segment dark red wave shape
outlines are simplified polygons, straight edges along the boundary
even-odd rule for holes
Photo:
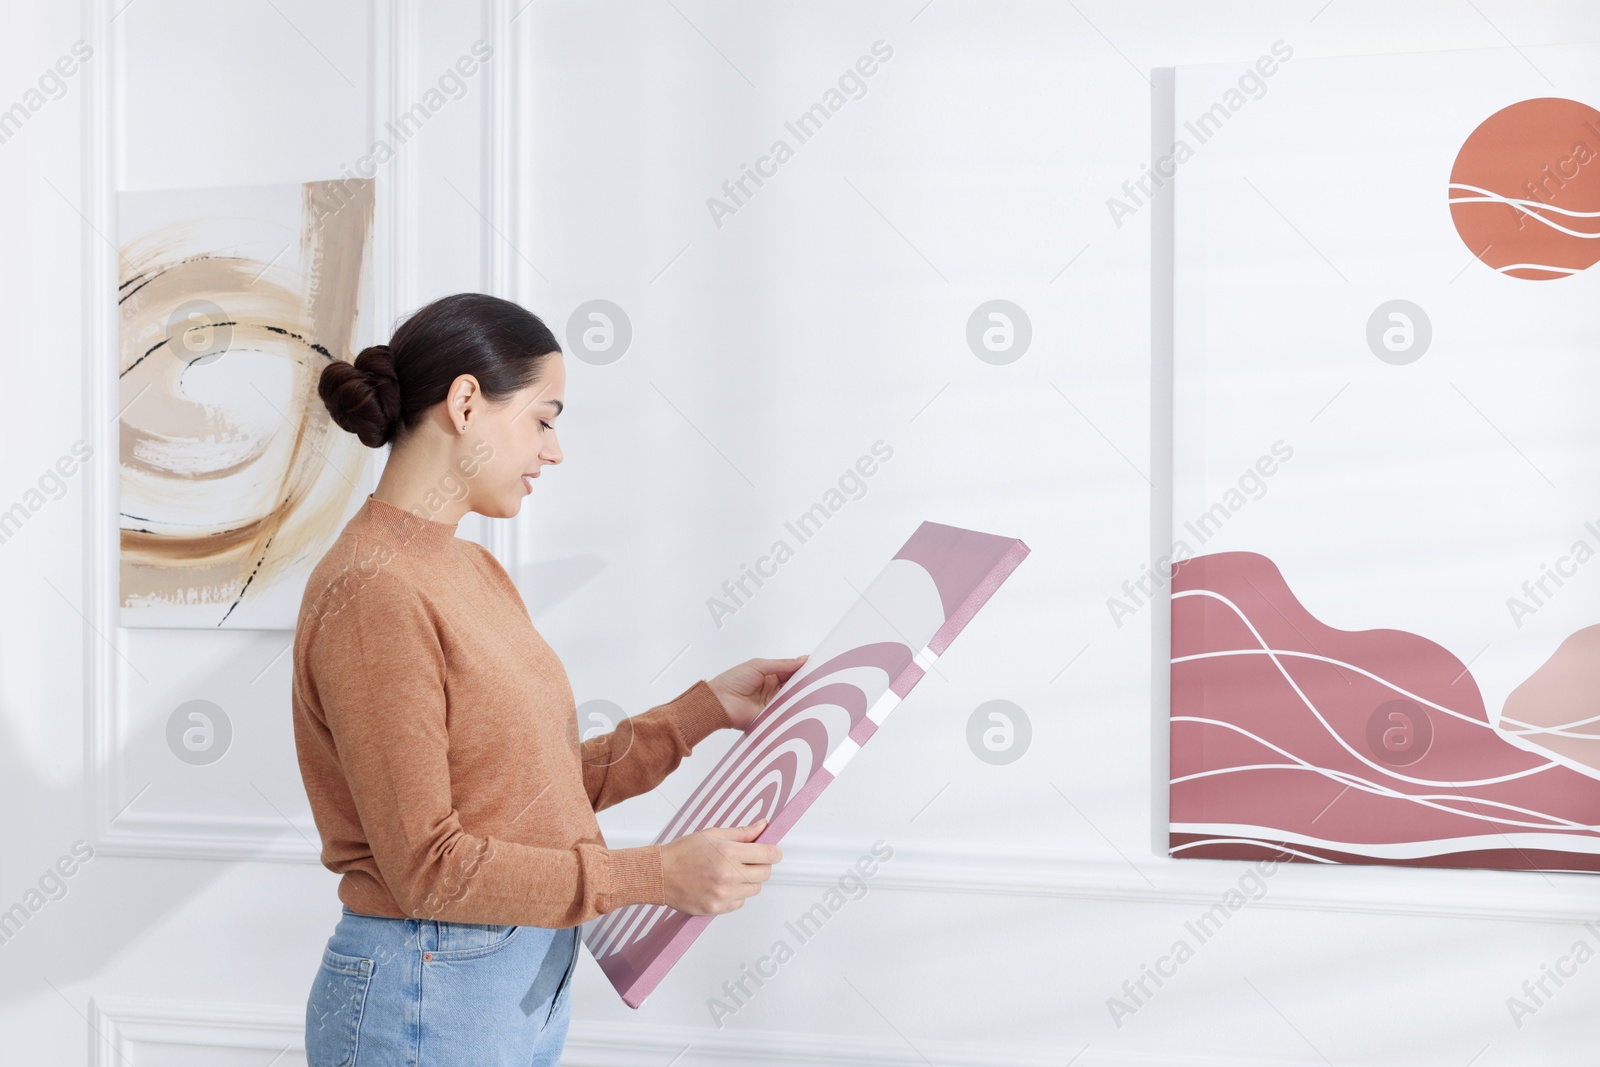
[[[1297,600],[1273,561],[1259,554],[1236,552],[1203,556],[1176,564],[1172,589],[1171,845],[1177,857],[1304,859],[1284,854],[1280,846],[1343,863],[1540,870],[1600,870],[1600,833],[1587,828],[1600,822],[1600,781],[1511,744],[1490,727],[1479,690],[1467,667],[1446,649],[1418,635],[1391,629],[1344,631],[1322,624]],[[1417,857],[1390,858],[1365,855],[1361,846],[1420,844]],[[1400,795],[1381,795],[1321,772],[1342,771]],[[1199,823],[1249,826],[1252,831],[1229,834],[1189,832]],[[1529,842],[1535,832],[1594,843],[1565,849],[1557,839]],[[1252,843],[1192,844],[1211,837],[1241,837]],[[1263,642],[1282,653],[1281,668],[1260,651]],[[1471,846],[1460,841],[1469,837],[1493,838]],[[1406,797],[1432,797],[1433,808]],[[1242,769],[1262,764],[1291,765],[1268,769]],[[1496,783],[1482,780],[1534,772]],[[1210,770],[1224,773],[1177,781]],[[1310,837],[1325,844],[1299,844]]]
[[[1173,833],[1169,837],[1174,846],[1198,842],[1178,853],[1179,857],[1260,861],[1270,859],[1281,861],[1319,862],[1304,855],[1309,854],[1335,863],[1394,866],[1421,866],[1462,869],[1507,869],[1578,873],[1600,872],[1600,857],[1563,851],[1532,848],[1506,848],[1435,854],[1422,861],[1388,859],[1286,841],[1275,842],[1264,839],[1247,842],[1218,843],[1209,839],[1209,835]],[[1303,854],[1295,856],[1288,849]]]

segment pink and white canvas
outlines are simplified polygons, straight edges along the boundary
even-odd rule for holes
[[[771,821],[757,841],[778,842],[891,713],[1030,551],[1020,540],[924,521],[744,734],[733,745],[654,840],[658,845],[707,828],[745,825],[765,817]],[[636,905],[614,911],[584,925],[583,940],[627,1005],[637,1009],[714,917],[691,916],[666,906]]]

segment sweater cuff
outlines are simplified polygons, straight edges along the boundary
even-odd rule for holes
[[[633,904],[666,904],[661,848],[658,843],[639,847],[607,850],[609,886],[603,911],[607,912]]]
[[[691,750],[702,740],[716,730],[733,727],[733,723],[726,708],[706,681],[702,680],[697,682],[677,698],[669,702],[683,739]]]

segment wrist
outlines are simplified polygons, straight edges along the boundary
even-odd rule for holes
[[[608,850],[608,894],[602,910],[608,911],[631,904],[662,904],[666,901],[662,847],[659,843],[636,847]]]

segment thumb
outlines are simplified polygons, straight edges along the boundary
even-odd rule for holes
[[[768,824],[768,820],[764,818],[743,826],[714,828],[705,832],[730,840],[747,842],[752,841],[764,831]]]
[[[755,658],[748,662],[765,673],[766,672],[796,668],[803,663],[810,657],[806,655],[786,658]]]

